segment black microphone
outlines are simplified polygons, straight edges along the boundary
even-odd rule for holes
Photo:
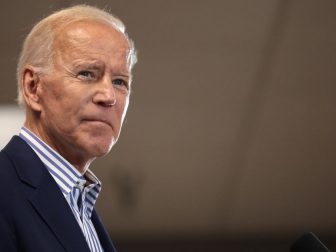
[[[330,252],[330,251],[319,239],[316,235],[311,232],[305,234],[304,235],[294,242],[290,249],[290,252]]]

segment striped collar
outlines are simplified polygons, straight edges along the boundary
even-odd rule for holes
[[[101,183],[97,177],[88,169],[83,176],[73,165],[72,165],[59,154],[39,138],[32,132],[26,128],[22,126],[19,136],[31,147],[41,160],[60,188],[63,194],[70,204],[69,199],[72,198],[70,194],[78,188],[82,191],[86,192],[84,196],[88,216],[90,217],[96,200],[98,196],[101,189]],[[86,188],[86,190],[82,189]]]

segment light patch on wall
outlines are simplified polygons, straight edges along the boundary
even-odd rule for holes
[[[24,122],[24,119],[25,115],[24,110],[19,108],[18,106],[4,105],[0,107],[0,123],[1,127],[0,134],[0,148],[2,149],[8,142],[12,137],[13,135],[17,135],[19,133],[20,129]]]

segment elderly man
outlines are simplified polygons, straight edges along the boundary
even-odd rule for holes
[[[90,164],[95,158],[107,154],[118,139],[128,105],[131,81],[131,70],[136,61],[136,56],[133,44],[125,32],[125,28],[121,21],[107,12],[88,6],[75,6],[55,13],[42,20],[34,27],[25,40],[18,66],[18,101],[26,108],[26,120],[19,136],[14,136],[0,154],[1,199],[0,212],[0,251],[116,251],[93,206],[101,189],[101,182],[89,169]]]

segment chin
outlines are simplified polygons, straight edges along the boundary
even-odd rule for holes
[[[83,150],[86,154],[88,158],[92,158],[104,156],[104,155],[108,154],[116,142],[118,137],[116,135],[110,127],[105,127],[105,125],[98,125],[103,127],[92,127],[92,123],[87,123],[80,133],[77,139],[77,146]],[[87,126],[91,126],[88,129]]]
[[[104,156],[109,153],[116,142],[115,138],[113,138],[109,141],[105,141],[107,140],[105,138],[104,141],[92,141],[93,145],[92,145],[88,148],[89,150],[90,156],[95,157],[100,157]]]

